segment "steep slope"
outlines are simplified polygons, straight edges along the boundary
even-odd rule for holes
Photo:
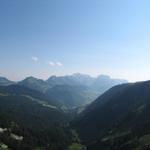
[[[59,101],[59,104],[60,102],[62,106],[69,108],[78,107],[86,104],[91,102],[92,100],[96,98],[98,94],[96,96],[96,94],[93,90],[88,87],[80,85],[76,86],[64,85],[57,85],[52,88],[46,91],[46,94],[51,97],[57,101]]]
[[[116,150],[127,150],[138,149],[142,150],[146,148],[150,147],[149,143],[145,143],[149,141],[150,128],[150,81],[145,82],[141,82],[133,84],[125,84],[114,87],[105,93],[101,96],[88,107],[74,123],[74,125],[77,129],[81,135],[82,139],[87,145],[89,150],[107,149]]]
[[[12,81],[11,81],[4,77],[0,77],[0,86],[6,86],[16,83]]]
[[[123,83],[127,83],[127,81],[123,79],[115,79],[108,77],[110,76],[104,75],[100,75],[96,78],[95,79],[93,83],[92,83],[91,87],[98,92],[99,92],[99,96],[112,87],[116,85],[122,84]]]
[[[66,127],[68,126],[68,116],[58,109],[56,105],[45,97],[44,95],[36,91],[20,86],[16,85],[5,87],[0,87],[0,126],[1,130],[0,135],[0,142],[4,143],[14,150],[32,150],[38,147],[43,147],[43,149],[61,150],[65,150],[71,140],[71,134],[68,128],[66,131]],[[6,130],[3,134],[2,129]]]

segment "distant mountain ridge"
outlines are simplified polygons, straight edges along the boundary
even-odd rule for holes
[[[63,85],[61,84],[70,85],[87,85],[85,86],[91,85],[94,80],[94,77],[89,76],[89,75],[77,73],[76,73],[72,75],[62,76],[57,76],[59,77],[55,76],[51,76],[47,81],[49,84],[58,85]]]
[[[91,102],[97,98],[100,95],[113,86],[128,82],[125,80],[117,79],[113,79],[108,76],[104,75],[101,75],[95,78],[85,74],[76,73],[76,74],[64,76],[52,76],[46,80],[38,79],[34,77],[28,77],[21,81],[17,82],[12,82],[5,78],[5,83],[6,81],[9,83],[2,84],[6,86],[9,85],[13,84],[22,85],[31,89],[36,90],[49,96],[54,98],[55,100],[60,102],[61,105],[62,103],[62,107],[67,107],[71,108],[80,106],[81,105],[85,105]],[[1,83],[3,82],[0,82],[0,86],[1,85]]]
[[[19,85],[22,85],[30,88],[41,92],[45,92],[49,87],[50,89],[50,85],[45,81],[41,79],[37,79],[37,78],[30,76],[32,77],[28,77],[23,80],[18,82]]]
[[[11,81],[4,77],[0,77],[0,86],[7,86],[13,84],[15,84],[15,82]]]

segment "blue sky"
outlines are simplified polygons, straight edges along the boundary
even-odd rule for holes
[[[130,81],[146,80],[150,79],[150,0],[12,0],[0,0],[0,75],[5,76],[13,80],[19,80],[31,75],[36,77],[45,79],[54,74],[59,75],[71,74],[77,72],[89,74],[93,76],[100,74],[107,74],[116,78],[124,78]]]

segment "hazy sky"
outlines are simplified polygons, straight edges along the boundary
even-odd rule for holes
[[[51,74],[61,75],[75,73],[75,72],[86,73],[95,76],[99,74],[107,74],[113,77],[120,78],[124,78],[130,81],[145,80],[150,79],[150,0],[0,0],[0,75],[8,77],[9,79],[18,80],[31,75],[40,78],[47,79]]]

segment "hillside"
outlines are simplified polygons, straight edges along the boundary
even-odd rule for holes
[[[125,84],[114,87],[109,90],[101,96],[95,101],[90,105],[88,107],[74,122],[73,125],[78,131],[83,141],[87,146],[89,150],[97,150],[101,149],[101,150],[105,149],[112,150],[131,150],[135,149],[142,150],[150,147],[149,143],[150,125],[150,81],[145,82],[141,82],[133,84]]]
[[[67,85],[58,85],[54,86],[55,87],[48,89],[50,90],[47,90],[45,94],[49,96],[59,102],[62,106],[63,108],[63,106],[67,108],[72,109],[72,108],[81,106],[89,103],[93,100],[97,98],[98,93],[97,93],[93,90],[86,86],[79,85],[75,86]]]
[[[10,149],[15,150],[32,150],[39,147],[43,147],[44,149],[61,150],[65,150],[65,149],[71,141],[71,132],[66,128],[68,125],[68,116],[60,110],[54,103],[49,100],[42,94],[36,91],[21,86],[14,85],[6,87],[0,87],[0,142],[6,144]]]

